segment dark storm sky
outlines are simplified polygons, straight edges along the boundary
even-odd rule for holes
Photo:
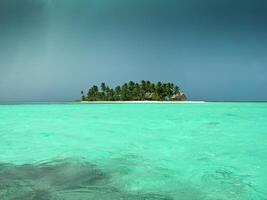
[[[88,88],[91,84],[98,84],[103,81],[113,86],[130,80],[139,81],[143,79],[154,81],[165,81],[177,83],[191,100],[267,101],[267,0],[261,0],[105,0],[0,0],[0,101],[53,101],[78,99],[80,95],[80,90]]]

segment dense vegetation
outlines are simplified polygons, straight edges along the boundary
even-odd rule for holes
[[[121,86],[118,86],[113,89],[108,86],[104,83],[101,83],[100,88],[95,85],[91,87],[88,92],[86,96],[82,90],[81,93],[83,101],[142,101],[146,100],[165,101],[171,101],[169,100],[177,101],[186,100],[186,96],[180,90],[178,86],[172,83],[164,83],[158,82],[155,84],[149,81],[141,81],[140,83],[136,83],[132,81],[128,82],[130,83],[126,83]]]

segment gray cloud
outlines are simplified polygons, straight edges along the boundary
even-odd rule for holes
[[[200,1],[194,0],[169,0],[168,2],[161,0],[127,1],[123,0],[79,0],[75,1],[71,0],[62,1],[56,0],[2,0],[0,6],[0,101],[71,100],[78,98],[80,90],[86,88],[90,85],[105,81],[113,86],[131,80],[137,81],[144,79],[170,81],[180,84],[182,89],[193,99],[216,100],[267,100],[267,95],[263,91],[267,82],[267,58],[267,41],[266,36],[267,32],[265,24],[267,4],[264,0],[215,1],[209,0]]]

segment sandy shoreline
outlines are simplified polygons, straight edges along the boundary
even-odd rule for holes
[[[204,101],[82,101],[79,103],[86,104],[192,104],[207,103]]]

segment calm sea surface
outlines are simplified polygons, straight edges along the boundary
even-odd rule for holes
[[[267,103],[207,103],[205,104],[145,104],[97,105],[65,104],[0,105],[0,200],[85,200],[89,199],[98,200],[215,200],[267,200]]]

